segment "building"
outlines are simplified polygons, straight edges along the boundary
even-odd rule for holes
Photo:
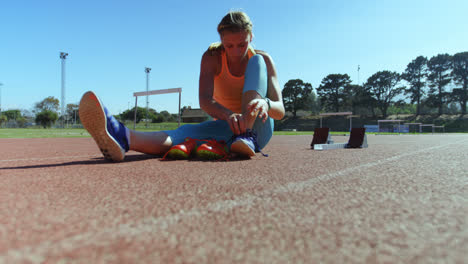
[[[197,108],[198,109],[193,109],[189,106],[183,110],[181,117],[183,123],[198,123],[203,122],[210,119],[212,118],[205,112],[201,109]]]

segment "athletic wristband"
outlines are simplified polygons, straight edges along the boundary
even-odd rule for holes
[[[268,112],[271,108],[271,103],[270,105],[271,100],[268,98],[263,98],[266,100],[268,107]]]

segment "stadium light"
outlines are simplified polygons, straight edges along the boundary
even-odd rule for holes
[[[151,68],[145,67],[146,77],[146,91],[148,94],[149,90],[149,74],[151,70]],[[149,97],[147,94],[146,99],[146,129],[148,126],[148,119],[149,103]]]
[[[64,127],[65,109],[65,62],[66,58],[69,54],[64,52],[60,52],[60,56],[62,69],[61,75],[62,73],[61,84],[61,109],[62,123],[62,127]]]
[[[1,89],[3,85],[3,83],[0,83],[0,114],[2,112],[1,101]]]
[[[357,83],[359,87],[360,83],[360,66],[359,64],[357,70],[358,76],[357,80],[358,79]]]

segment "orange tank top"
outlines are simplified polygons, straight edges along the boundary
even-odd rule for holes
[[[242,113],[242,94],[244,83],[244,75],[239,77],[233,76],[230,72],[228,67],[226,55],[225,51],[222,51],[221,55],[222,57],[222,67],[220,73],[214,77],[214,85],[213,98],[219,103],[228,109],[236,113]],[[253,48],[249,46],[248,50],[248,54],[249,60],[255,53]]]

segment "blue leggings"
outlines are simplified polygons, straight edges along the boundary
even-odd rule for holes
[[[223,140],[227,142],[232,138],[233,134],[228,123],[224,120],[216,120],[214,121],[206,121],[199,124],[187,124],[182,126],[175,130],[171,130],[163,131],[171,138],[173,146],[183,142],[187,136],[196,139],[208,139]],[[264,98],[266,97],[268,85],[267,70],[265,62],[262,56],[257,54],[250,58],[246,69],[243,93],[253,90],[255,91]],[[264,124],[261,119],[257,118],[253,126],[253,130],[257,131],[257,136],[258,144],[260,149],[264,148],[272,137],[274,126],[274,122],[272,118],[268,117],[267,121]]]

